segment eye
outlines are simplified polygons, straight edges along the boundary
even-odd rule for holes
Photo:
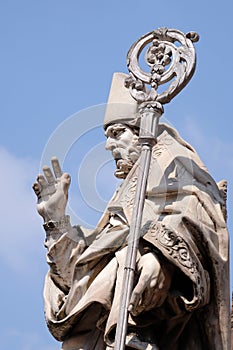
[[[112,132],[113,137],[115,138],[119,137],[123,132],[124,134],[125,128],[115,128],[117,129],[113,129]]]

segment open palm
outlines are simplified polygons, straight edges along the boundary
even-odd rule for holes
[[[65,215],[65,211],[68,199],[68,192],[69,186],[71,181],[68,173],[63,173],[60,166],[58,159],[54,156],[51,160],[53,172],[49,166],[44,166],[43,169],[44,175],[40,174],[37,178],[37,182],[34,183],[33,188],[36,195],[37,195],[38,201],[37,209],[39,214],[43,217],[44,221],[46,222],[50,220],[58,221],[62,219]]]

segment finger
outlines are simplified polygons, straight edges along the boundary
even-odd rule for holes
[[[54,184],[55,180],[54,176],[49,166],[47,166],[47,165],[43,167],[43,171],[46,179],[49,185],[50,184]]]
[[[132,314],[136,313],[137,309],[142,298],[142,295],[147,286],[147,281],[146,283],[145,279],[143,275],[140,275],[138,282],[132,293],[131,300],[130,298],[129,310]]]
[[[65,194],[68,194],[68,190],[70,185],[71,179],[69,174],[68,173],[64,173],[63,175],[62,173],[61,181],[62,187]]]
[[[60,178],[62,175],[62,170],[60,166],[60,164],[57,158],[56,157],[52,157],[51,160],[52,165],[54,173],[56,178]]]
[[[128,311],[132,313],[133,314],[135,314],[136,310],[140,300],[141,296],[142,295],[138,293],[134,290],[131,297],[128,309]]]
[[[48,184],[44,176],[40,174],[39,174],[37,178],[37,181],[40,186],[41,190],[41,191],[47,187],[48,185]]]
[[[37,182],[35,182],[32,187],[34,191],[38,198],[41,194],[41,187],[39,183]]]

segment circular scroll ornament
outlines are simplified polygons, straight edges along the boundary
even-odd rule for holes
[[[130,73],[125,82],[125,86],[129,88],[132,96],[140,103],[147,101],[156,101],[161,104],[166,104],[184,88],[191,78],[195,70],[196,60],[195,49],[192,43],[199,40],[198,34],[194,32],[190,32],[186,34],[180,31],[175,29],[160,28],[147,34],[142,37],[132,45],[127,55],[127,65]],[[143,71],[139,64],[139,58],[142,51],[148,44],[152,44],[146,49],[145,61],[149,68],[150,72]],[[167,87],[164,92],[157,93],[158,86],[171,82],[165,86]]]

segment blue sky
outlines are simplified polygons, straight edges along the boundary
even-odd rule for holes
[[[196,149],[217,182],[224,177],[228,180],[228,227],[232,233],[232,181],[233,177],[232,96],[233,71],[230,65],[233,53],[232,30],[232,0],[208,2],[198,0],[191,3],[184,1],[120,1],[34,0],[9,0],[0,2],[0,37],[1,43],[0,66],[0,113],[1,117],[0,142],[1,171],[0,176],[2,243],[0,248],[2,313],[1,318],[1,346],[6,350],[51,350],[59,349],[59,344],[49,335],[44,322],[42,293],[44,277],[47,269],[43,244],[44,234],[35,208],[36,202],[30,186],[39,172],[41,162],[55,150],[60,156],[65,146],[64,163],[65,169],[71,172],[72,180],[70,210],[79,212],[72,219],[94,226],[97,221],[101,210],[117,184],[112,175],[113,166],[103,148],[104,138],[101,126],[102,118],[102,106],[92,107],[106,102],[113,72],[117,71],[126,72],[126,54],[132,43],[142,35],[159,27],[177,28],[185,32],[193,30],[200,34],[200,40],[196,45],[198,63],[195,75],[187,87],[165,109],[165,116]],[[75,141],[67,145],[65,138],[53,149],[58,134],[67,128],[67,135],[73,135]],[[85,179],[85,170],[89,174],[95,174],[97,185],[86,190],[85,182],[94,183],[90,176]],[[81,186],[84,190],[79,191],[77,178],[78,173]],[[88,162],[93,157],[101,162]],[[86,120],[93,117],[93,126]],[[110,186],[106,190],[106,180]]]

